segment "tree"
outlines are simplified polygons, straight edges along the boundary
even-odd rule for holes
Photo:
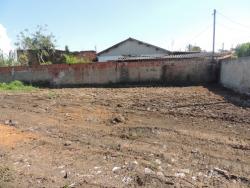
[[[201,47],[194,45],[189,44],[186,48],[188,50],[186,51],[193,52],[201,52],[202,51]]]
[[[68,45],[65,45],[65,52],[67,55],[70,51]]]
[[[243,57],[250,56],[250,42],[246,43],[245,43],[237,45],[236,49],[235,50],[237,56],[239,57]]]
[[[48,33],[47,30],[47,25],[43,26],[38,25],[36,31],[32,33],[30,33],[28,29],[26,29],[20,33],[17,37],[17,40],[18,42],[14,44],[19,48],[17,49],[26,50],[31,50],[35,52],[37,56],[37,58],[40,64],[42,64],[46,63],[46,58],[47,58],[52,55],[55,51],[55,44],[56,42],[55,37],[52,33]]]
[[[7,55],[2,52],[4,51],[0,50],[0,67],[7,66],[15,66],[20,65],[19,62],[16,61],[16,56],[15,51],[9,51],[9,53]]]

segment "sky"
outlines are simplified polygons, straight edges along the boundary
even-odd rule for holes
[[[216,18],[216,50],[221,49],[224,42],[224,49],[229,49],[240,43],[246,42],[250,42],[250,0],[184,0],[138,0],[41,0],[0,0],[0,48],[5,52],[15,48],[15,44],[19,32],[27,29],[34,31],[37,25],[48,25],[48,30],[54,34],[57,40],[56,44],[58,49],[64,49],[65,45],[68,45],[71,51],[88,50],[94,50],[101,51],[129,37],[132,37],[145,42],[150,43],[169,50],[185,50],[188,44],[196,45],[200,46],[203,50],[211,51],[212,47],[213,14],[213,8],[218,11]]]

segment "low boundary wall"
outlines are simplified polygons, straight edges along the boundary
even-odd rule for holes
[[[32,84],[45,84],[54,87],[85,85],[98,85],[121,84],[141,84],[145,83],[147,84],[156,83],[174,85],[189,85],[216,82],[218,77],[218,66],[216,63],[212,63],[207,59],[200,59],[195,59],[151,60],[122,62],[110,62],[68,65],[66,64],[42,65],[32,66],[6,67],[0,68],[0,82],[10,82],[14,80],[18,80]]]
[[[241,58],[234,60],[229,60],[222,62],[221,66],[220,75],[220,83],[225,87],[233,90],[240,93],[250,95],[250,57],[243,57],[245,58]]]

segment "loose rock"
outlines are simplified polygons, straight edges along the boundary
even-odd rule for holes
[[[11,120],[5,120],[4,124],[7,125],[11,126],[15,126],[19,123],[17,121]]]
[[[128,184],[132,182],[133,180],[131,177],[127,176],[125,176],[122,180],[123,183]]]
[[[161,177],[165,177],[164,176],[163,172],[157,172],[156,175]]]
[[[64,144],[64,146],[69,146],[73,143],[70,141],[66,141]]]
[[[162,163],[161,160],[157,159],[154,161],[159,165]]]
[[[111,120],[111,123],[116,124],[125,122],[125,117],[121,115],[119,115],[115,117]]]
[[[114,167],[112,170],[113,173],[117,173],[120,169],[121,171],[121,167]]]
[[[154,171],[149,168],[145,168],[144,171],[145,174],[154,174]]]

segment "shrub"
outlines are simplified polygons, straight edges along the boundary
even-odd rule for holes
[[[87,63],[91,63],[91,62],[88,58],[82,57],[80,57],[80,58],[73,55],[64,54],[65,62],[67,64],[74,64]]]
[[[41,65],[51,65],[53,63],[50,61],[44,61],[46,62],[42,62]]]
[[[27,54],[25,53],[23,54],[21,54],[18,59],[21,65],[28,65],[29,60]]]
[[[0,90],[16,90],[14,91],[23,90],[31,90],[35,89],[35,88],[31,86],[27,86],[25,85],[20,81],[19,81],[15,80],[17,81],[13,81],[9,83],[0,83]]]
[[[80,62],[78,60],[75,56],[71,55],[64,54],[66,64],[76,64]]]
[[[237,56],[239,57],[243,57],[250,56],[250,42],[246,43],[244,43],[237,46],[235,50]]]

